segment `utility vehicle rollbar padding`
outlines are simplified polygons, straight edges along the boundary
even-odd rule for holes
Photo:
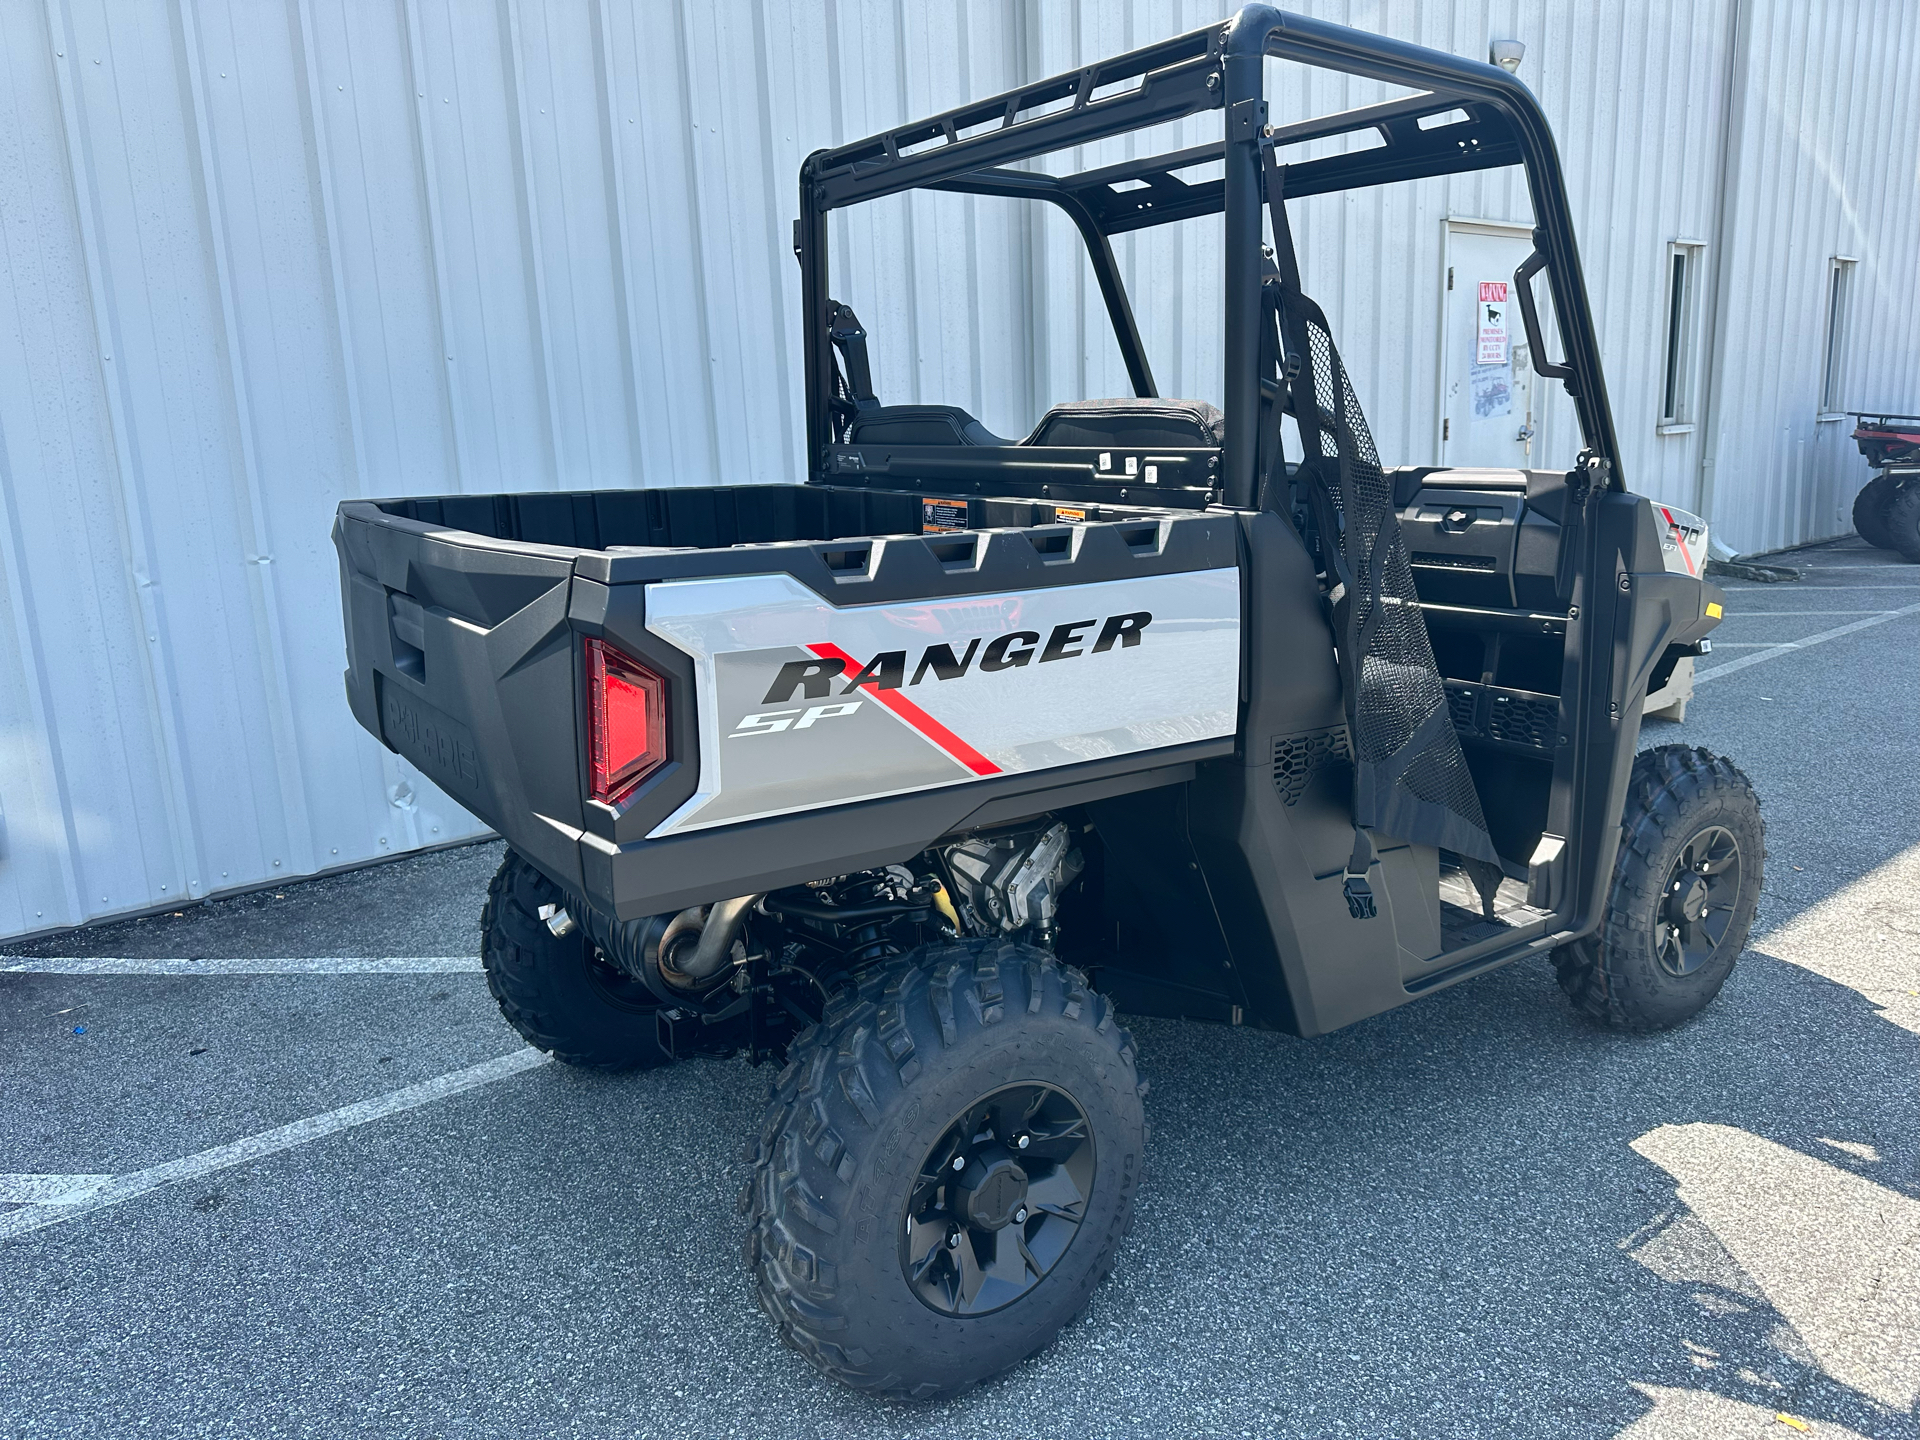
[[[1408,549],[1366,421],[1320,306],[1304,295],[1285,207],[1285,172],[1268,145],[1261,154],[1278,273],[1265,287],[1275,296],[1284,366],[1283,385],[1306,452],[1296,474],[1315,511],[1324,560],[1337,584],[1333,616],[1354,775],[1353,813],[1358,833],[1345,888],[1355,918],[1371,915],[1374,903],[1365,876],[1371,853],[1369,831],[1457,853],[1476,884],[1489,917],[1502,872],[1456,730],[1416,592]],[[1273,502],[1279,464],[1271,460],[1267,502]]]

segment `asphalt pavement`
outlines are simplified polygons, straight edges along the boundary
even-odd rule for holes
[[[1802,552],[1799,584],[1726,583],[1731,602],[1685,724],[1648,722],[1643,745],[1685,740],[1732,756],[1755,781],[1768,823],[1767,885],[1753,940],[1716,1005],[1681,1030],[1648,1038],[1603,1034],[1574,1017],[1543,962],[1518,965],[1316,1041],[1166,1021],[1132,1021],[1152,1087],[1148,1174],[1133,1235],[1088,1314],[1034,1361],[960,1399],[926,1406],[881,1405],[825,1382],[774,1338],[743,1271],[737,1154],[772,1077],[739,1061],[699,1061],[625,1078],[529,1062],[474,970],[480,903],[500,847],[479,845],[7,950],[0,972],[0,1213],[0,1434],[12,1437],[186,1435],[929,1437],[1113,1436],[1920,1437],[1920,569],[1853,541]]]

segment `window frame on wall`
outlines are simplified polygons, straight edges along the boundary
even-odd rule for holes
[[[1660,373],[1661,387],[1656,428],[1661,435],[1692,433],[1696,424],[1696,379],[1700,324],[1702,263],[1706,246],[1704,241],[1681,238],[1670,241],[1666,248],[1663,364]]]
[[[1858,257],[1835,255],[1830,257],[1825,295],[1824,339],[1816,420],[1820,422],[1838,421],[1848,417],[1843,394],[1847,348],[1850,338]]]

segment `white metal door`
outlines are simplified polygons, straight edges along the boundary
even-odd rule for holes
[[[1449,225],[1442,334],[1440,464],[1459,467],[1527,468],[1538,451],[1537,386],[1512,278],[1533,247],[1529,232],[1521,228],[1454,222]],[[1535,289],[1544,298],[1544,284]]]

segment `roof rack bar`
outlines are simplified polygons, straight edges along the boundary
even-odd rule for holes
[[[1378,149],[1290,165],[1289,194],[1297,197],[1391,182],[1414,175],[1454,173],[1519,163],[1518,149],[1475,128],[1437,137],[1405,123],[1456,109],[1469,109],[1468,127],[1480,120],[1460,98],[1423,93],[1272,129],[1273,144],[1285,145],[1373,130],[1387,142]],[[998,169],[974,172],[927,187],[975,193],[1037,195],[1041,188],[1064,191],[1081,198],[1105,235],[1110,236],[1220,212],[1224,205],[1223,181],[1183,181],[1173,172],[1224,159],[1225,143],[1216,141],[1154,156],[1139,158],[1062,176]],[[1142,198],[1112,189],[1131,180],[1147,184]]]
[[[1163,174],[1221,158],[1225,152],[1222,141],[1212,141],[1154,157],[1143,157],[1060,177],[1060,183],[1070,189],[1079,190],[1095,186],[1106,186],[1157,174]]]
[[[1094,102],[1093,91],[1118,81],[1150,74],[1187,61],[1210,59],[1222,33],[1217,25],[1181,34],[1074,71],[1050,77],[817,154],[818,174],[822,179],[867,163],[898,163],[902,149],[944,132],[950,149],[988,136],[959,137],[957,132],[999,120],[998,131],[1022,130],[1021,147],[1031,144],[1032,128],[1067,113],[1110,103],[1126,95]],[[1057,102],[1072,95],[1072,109],[1023,120],[1019,116],[1031,109]],[[976,160],[970,168],[988,162]]]
[[[1271,137],[1275,145],[1287,145],[1369,129],[1378,129],[1387,121],[1442,113],[1462,106],[1459,98],[1424,92],[1342,112],[1338,112],[1283,126],[1273,126]]]
[[[890,134],[859,145],[815,153],[805,162],[822,208],[837,208],[932,184],[954,176],[1087,143],[1218,108],[1220,93],[1215,62],[1205,54],[1145,74],[1138,89],[1097,101],[1086,100],[1091,90],[1083,85],[1070,108],[905,155],[900,154]]]

